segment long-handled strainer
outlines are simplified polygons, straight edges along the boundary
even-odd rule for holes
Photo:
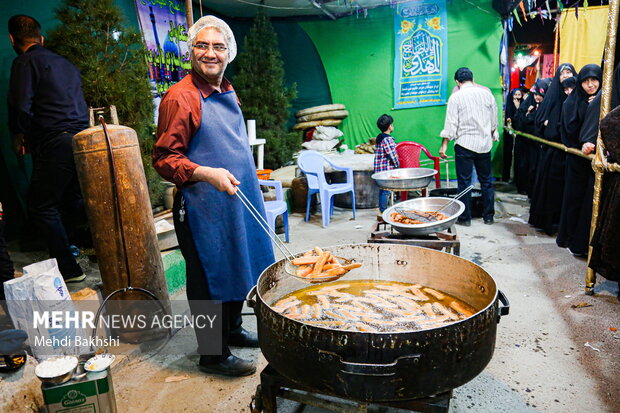
[[[285,271],[290,275],[307,282],[312,283],[319,283],[337,280],[349,272],[352,268],[341,274],[322,276],[301,276],[297,275],[297,266],[292,262],[297,257],[288,248],[284,243],[271,228],[268,224],[265,219],[246,196],[238,186],[235,194],[257,222],[270,238],[283,255],[286,261],[285,266]],[[341,260],[344,267],[348,266],[357,268],[353,261],[340,257],[335,257]]]
[[[475,186],[471,185],[459,193],[451,200],[440,208],[434,211],[425,211],[405,210],[401,207],[395,208],[394,209],[397,213],[404,216],[409,219],[420,221],[424,223],[436,222],[440,220],[437,217],[438,213],[443,210],[470,191]]]
[[[434,212],[435,214],[446,208],[450,205],[454,203],[454,202],[462,197],[474,188],[474,186],[470,185],[462,191],[456,195],[453,199]]]

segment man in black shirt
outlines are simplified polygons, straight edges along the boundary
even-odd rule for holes
[[[68,217],[79,220],[85,217],[72,151],[72,139],[74,134],[89,127],[88,110],[82,91],[80,74],[77,68],[66,59],[44,48],[40,24],[30,16],[15,15],[8,22],[9,35],[14,49],[18,55],[12,65],[8,97],[9,127],[13,135],[14,150],[20,155],[30,152],[33,158],[33,170],[28,204],[30,217],[47,243],[51,257],[56,258],[61,272],[66,281],[81,281],[86,277],[72,254],[67,234],[60,212],[61,208],[69,212]]]

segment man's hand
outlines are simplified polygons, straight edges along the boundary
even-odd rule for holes
[[[593,143],[587,142],[582,145],[582,149],[581,150],[583,154],[587,155],[595,152],[596,147]]]
[[[13,149],[16,154],[20,156],[22,156],[26,154],[26,150],[24,142],[24,134],[19,133],[21,134],[15,134],[13,138]]]
[[[439,150],[439,154],[442,159],[446,159],[447,157],[446,150],[447,152],[447,139],[444,138]]]
[[[231,195],[234,195],[237,190],[236,186],[241,183],[227,170],[223,168],[214,168],[199,166],[194,172],[191,178],[191,181],[199,181],[208,182],[221,192],[226,192]]]
[[[544,126],[547,126],[548,124],[548,120],[545,120],[544,122]]]
[[[532,105],[530,106],[529,106],[527,111],[528,113],[532,111],[535,107]]]

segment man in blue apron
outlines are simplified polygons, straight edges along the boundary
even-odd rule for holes
[[[272,243],[235,194],[239,187],[264,217],[263,201],[238,99],[231,84],[224,76],[225,66],[236,56],[236,44],[232,31],[225,22],[213,16],[204,16],[188,30],[188,45],[191,51],[192,72],[167,91],[160,104],[158,124],[158,139],[153,152],[153,165],[159,173],[178,187],[173,210],[175,228],[180,247],[186,262],[187,276],[187,294],[193,315],[200,315],[200,306],[195,304],[199,300],[217,300],[222,302],[222,339],[221,354],[210,354],[209,345],[214,339],[209,329],[195,328],[200,356],[199,366],[204,372],[233,376],[242,376],[254,373],[255,368],[252,363],[232,355],[228,346],[258,347],[257,335],[241,328],[241,311],[244,299],[262,271],[274,261]]]

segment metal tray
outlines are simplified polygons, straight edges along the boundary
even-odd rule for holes
[[[437,197],[422,197],[405,201],[394,205],[385,210],[382,215],[383,220],[388,223],[399,232],[408,235],[425,235],[437,232],[442,231],[452,226],[459,216],[464,212],[465,206],[461,201],[457,200],[451,205],[439,212],[449,217],[444,220],[421,224],[404,224],[392,221],[390,215],[395,212],[395,208],[412,209],[428,212],[435,211],[439,209],[452,200],[451,198]]]
[[[402,168],[379,172],[372,175],[372,179],[374,179],[378,186],[385,189],[408,190],[418,189],[427,187],[433,179],[437,172],[436,170],[428,168]]]

